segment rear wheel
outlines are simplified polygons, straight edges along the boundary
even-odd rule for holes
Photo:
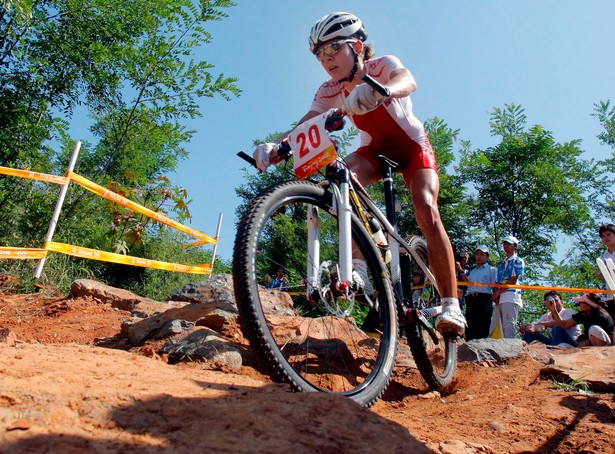
[[[234,287],[243,330],[253,347],[265,359],[274,376],[289,383],[295,390],[329,392],[344,395],[365,406],[373,405],[389,384],[396,357],[398,322],[388,273],[377,248],[365,228],[353,214],[352,238],[368,265],[367,278],[372,285],[374,294],[365,296],[363,288],[345,287],[339,283],[338,224],[330,193],[321,187],[305,181],[291,181],[276,186],[254,199],[240,220],[234,247],[233,266]],[[265,289],[265,275],[275,272],[281,267],[288,276],[289,286],[287,291]],[[317,213],[317,238],[308,248],[307,212]],[[314,255],[314,246],[319,246],[319,254]]]
[[[434,328],[435,316],[431,315],[429,309],[440,306],[440,299],[435,288],[429,281],[425,281],[421,287],[413,289],[413,307],[417,308],[422,315],[418,317],[412,317],[406,328],[406,336],[416,364],[423,378],[430,387],[436,390],[441,390],[452,383],[457,369],[457,336],[450,336],[444,337]],[[407,239],[411,247],[424,262],[428,265],[427,245],[422,238],[414,236]],[[410,259],[410,268],[411,276],[416,273],[423,273],[419,266],[414,260]]]

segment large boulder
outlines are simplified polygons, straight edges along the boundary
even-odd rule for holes
[[[72,297],[90,297],[95,300],[109,304],[113,307],[122,310],[130,312],[137,316],[144,317],[163,312],[174,307],[181,307],[186,304],[177,302],[167,303],[157,301],[143,297],[129,291],[109,286],[94,280],[86,279],[81,279],[73,282],[70,291]]]
[[[167,298],[171,301],[179,301],[193,303],[199,303],[215,301],[222,305],[227,306],[222,309],[237,313],[231,274],[221,274],[219,275],[212,275],[209,279],[186,284]]]
[[[585,382],[590,390],[597,392],[604,392],[615,393],[615,347],[562,348],[549,346],[536,342],[529,345],[529,352],[532,357],[543,364],[541,373],[564,382]]]
[[[489,338],[485,339],[475,339],[461,345],[458,350],[458,357],[459,361],[479,362],[487,361],[497,363],[502,363],[506,361],[517,357],[526,351],[524,341],[517,339],[494,339]]]
[[[242,356],[238,349],[234,347],[231,343],[224,339],[216,332],[207,328],[201,327],[197,327],[188,332],[170,339],[161,349],[161,353],[167,354],[170,362],[176,362],[188,360],[193,361],[205,360],[217,367],[226,366],[234,370],[240,369],[242,362]]]

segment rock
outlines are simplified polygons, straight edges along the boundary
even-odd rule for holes
[[[198,326],[204,326],[214,330],[221,333],[225,325],[227,325],[231,323],[237,319],[237,315],[217,308],[212,311],[203,317],[197,320],[195,324]]]
[[[193,303],[199,303],[212,301],[227,302],[234,307],[234,312],[237,312],[235,302],[232,278],[232,274],[221,274],[219,275],[212,275],[210,279],[202,281],[187,284],[173,294],[169,298],[170,301],[181,301]]]
[[[172,320],[166,322],[155,332],[151,334],[150,338],[154,340],[158,339],[162,339],[176,335],[184,332],[194,327],[195,323],[189,321],[183,320]]]
[[[187,284],[169,297],[169,301],[181,301],[193,303],[203,303],[216,302],[219,308],[232,313],[238,314],[237,305],[235,299],[232,279],[232,275],[229,274],[213,275],[211,279]],[[267,314],[288,315],[294,315],[293,305],[292,300],[286,292],[259,287],[259,293],[264,310]]]
[[[147,316],[165,311],[171,307],[178,307],[169,304],[142,297],[126,290],[115,288],[93,280],[85,279],[81,279],[73,282],[70,292],[73,297],[83,297],[88,296],[102,302],[110,304],[113,307],[118,309],[136,313],[142,316]]]
[[[161,313],[172,308],[178,308],[183,307],[190,303],[176,302],[161,302],[150,300],[145,300],[136,304],[134,308],[131,312],[133,316],[141,318],[145,318],[153,316]]]
[[[489,338],[485,339],[474,339],[460,346],[458,350],[458,361],[479,362],[487,361],[490,362],[501,363],[519,356],[525,351],[524,342],[519,339],[494,339]]]
[[[566,381],[570,381],[581,380],[587,383],[590,390],[596,392],[602,392],[615,393],[615,347],[590,347],[580,349],[562,348],[549,348],[548,351],[553,359],[552,363],[548,364],[542,369],[541,373],[547,375],[555,377],[559,380]]]
[[[229,343],[218,335],[215,331],[202,327],[198,327],[183,336],[178,336],[168,342],[162,347],[161,352],[168,354],[169,361],[176,362],[187,360],[192,361],[204,359],[213,363],[230,367],[231,369],[238,370],[242,364],[242,358],[240,352]]]
[[[4,343],[8,345],[9,346],[15,346],[17,342],[17,337],[15,333],[11,330],[7,328],[1,328],[0,331],[0,343]]]
[[[128,338],[132,345],[139,345],[156,333],[166,323],[173,320],[183,320],[191,322],[195,322],[206,317],[213,312],[219,309],[225,310],[229,308],[228,302],[209,301],[204,303],[196,303],[188,304],[182,307],[175,308],[171,308],[166,311],[148,318],[142,319],[133,318],[123,323],[121,329],[122,335]]]
[[[293,316],[295,315],[293,302],[290,296],[286,292],[259,287],[259,294],[264,312],[271,315],[288,316]]]
[[[552,347],[540,342],[533,342],[528,345],[528,352],[533,359],[538,362],[544,365],[552,364],[554,361],[553,355],[548,350],[554,348],[561,349],[561,347]]]
[[[216,275],[210,279],[186,285],[172,295],[169,302],[163,303],[140,297],[132,293],[88,280],[75,281],[71,289],[72,295],[88,295],[122,309],[130,310],[136,315],[147,318],[133,318],[122,324],[122,333],[132,345],[141,345],[146,339],[160,339],[172,336],[177,336],[164,347],[173,361],[184,359],[203,359],[234,368],[241,367],[242,361],[239,350],[219,335],[225,327],[235,323],[238,312],[233,292],[231,275]],[[542,367],[541,373],[566,381],[584,380],[592,391],[615,392],[615,370],[611,367],[615,362],[615,347],[593,347],[585,349],[555,347],[533,342],[528,346],[520,339],[478,339],[459,346],[459,361],[501,363],[520,356],[527,351]],[[293,309],[292,301],[287,293],[263,288],[259,288],[264,311],[271,315],[272,330],[290,330],[301,337],[303,318],[298,316]],[[402,343],[399,350],[398,360],[400,365],[415,367],[409,349]],[[16,340],[15,334],[0,329],[0,341],[13,345]],[[338,320],[340,334],[344,332],[343,323]]]

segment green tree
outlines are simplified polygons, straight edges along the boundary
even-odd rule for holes
[[[593,116],[597,118],[604,130],[597,135],[603,145],[608,145],[612,149],[610,157],[600,160],[598,163],[601,168],[601,172],[602,180],[597,182],[593,200],[599,202],[596,208],[597,216],[601,217],[605,220],[612,222],[615,218],[615,204],[613,183],[615,174],[615,106],[611,106],[610,101],[600,102],[594,105],[594,111]]]
[[[602,143],[615,149],[615,106],[611,106],[609,101],[601,101],[594,105],[594,111],[593,116],[597,118],[604,129],[604,131],[597,135]]]
[[[593,288],[601,286],[602,282],[596,277],[597,266],[595,260],[602,251],[603,246],[597,234],[599,225],[604,222],[612,222],[615,218],[615,201],[612,196],[615,191],[614,177],[615,171],[615,151],[612,151],[610,157],[597,161],[594,172],[588,183],[587,201],[591,209],[591,219],[586,222],[579,222],[577,230],[572,237],[574,242],[567,254],[566,260],[554,267],[551,271],[550,280],[560,285],[571,286],[583,288]],[[603,129],[597,136],[601,143],[615,149],[615,108],[611,106],[610,101],[601,102],[594,105],[593,116],[598,119]]]
[[[594,164],[581,158],[583,151],[578,140],[561,144],[556,141],[551,133],[538,125],[527,128],[525,111],[519,106],[513,104],[493,110],[490,123],[492,135],[500,138],[500,143],[484,150],[465,150],[462,154],[458,171],[473,188],[472,198],[474,214],[471,227],[482,231],[495,250],[501,250],[500,243],[506,235],[511,234],[521,239],[521,249],[528,262],[528,277],[539,278],[546,265],[552,262],[558,235],[571,235],[578,231],[578,224],[590,221],[590,208],[585,197],[592,175],[597,171]]]
[[[37,2],[17,0],[3,3],[0,10],[0,165],[63,174],[75,141],[67,134],[67,127],[73,115],[86,115],[92,119],[95,143],[85,143],[78,162],[78,172],[100,184],[118,187],[132,186],[143,191],[153,187],[187,155],[184,145],[191,140],[194,132],[184,127],[183,120],[200,116],[198,100],[204,97],[220,96],[227,98],[239,94],[235,79],[213,72],[213,64],[194,58],[194,50],[212,40],[205,24],[226,18],[223,10],[235,4],[229,0],[162,0],[155,2],[143,0],[45,0]],[[0,244],[39,247],[57,196],[57,189],[23,180],[2,177],[0,181],[0,207],[4,215],[0,221]],[[58,240],[105,249],[112,247],[114,213],[103,203],[78,188],[70,188],[60,224],[71,228],[57,230]],[[167,204],[168,191],[149,191],[146,199],[137,191],[124,194],[130,198],[144,200],[149,207],[180,217],[188,214],[186,203]],[[144,253],[149,235],[156,235],[160,230],[145,228],[140,242],[132,241],[134,256]],[[181,189],[171,199],[181,200]],[[147,220],[137,217],[136,221],[146,225]]]

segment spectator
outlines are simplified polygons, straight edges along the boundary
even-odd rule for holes
[[[503,338],[514,338],[516,335],[516,328],[519,310],[523,307],[521,295],[521,290],[516,288],[509,289],[503,288],[498,288],[493,294],[493,299],[499,310],[495,312],[501,321]],[[508,236],[503,239],[503,248],[507,256],[506,260],[498,267],[497,276],[497,283],[508,285],[516,285],[520,284],[524,273],[525,265],[524,260],[517,256],[518,240],[513,236]]]
[[[522,325],[520,328],[523,340],[528,343],[534,341],[538,341],[548,345],[558,345],[562,344],[575,345],[577,339],[581,334],[581,330],[579,325],[575,325],[567,329],[560,327],[554,319],[551,313],[551,306],[558,313],[561,319],[565,321],[572,318],[575,310],[564,308],[559,292],[553,290],[545,293],[544,298],[545,305],[548,310],[539,320],[532,324]],[[548,336],[544,335],[546,331]]]
[[[420,300],[424,287],[424,275],[419,271],[415,271],[412,276],[412,284],[411,288],[412,292],[412,301],[417,304]]]
[[[281,291],[287,291],[289,287],[289,283],[288,278],[283,268],[279,268],[277,272],[276,278],[272,282],[269,288],[273,289],[277,289]]]
[[[468,325],[466,332],[466,340],[488,338],[493,309],[492,295],[493,291],[492,287],[486,286],[468,286],[465,299],[466,303],[466,317]],[[497,270],[488,263],[489,257],[489,250],[485,245],[481,245],[476,248],[475,255],[477,266],[468,273],[467,280],[472,283],[495,284],[497,277]]]
[[[599,235],[603,243],[607,248],[600,257],[604,261],[610,258],[615,262],[615,224],[602,224],[599,229]],[[608,311],[612,318],[615,318],[615,304],[614,295],[612,294],[606,294],[604,298]],[[600,279],[605,279],[598,270],[597,274]]]
[[[468,282],[467,271],[470,255],[468,252],[464,252],[456,255],[456,274],[457,282],[463,281],[464,282]],[[465,297],[468,289],[466,285],[460,286],[458,284],[457,290],[457,294],[459,301],[460,308],[463,310],[464,309]]]
[[[556,323],[562,328],[567,329],[579,324],[583,325],[583,332],[572,345],[581,347],[588,346],[601,346],[612,345],[615,328],[613,320],[605,309],[604,304],[596,295],[585,294],[582,296],[574,299],[580,305],[580,311],[572,315],[571,319],[563,320],[556,310],[555,306],[550,307],[550,311]]]

